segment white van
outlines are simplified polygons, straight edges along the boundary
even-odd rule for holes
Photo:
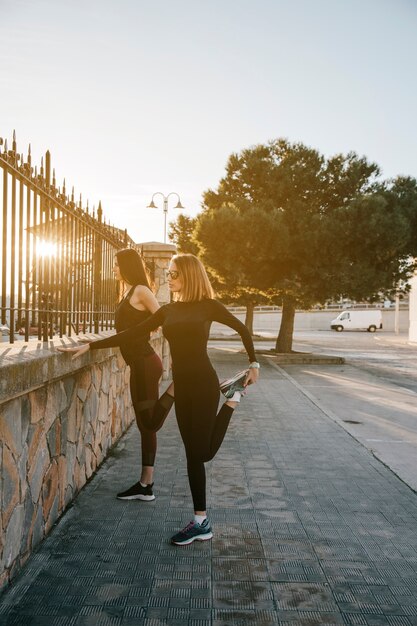
[[[331,323],[331,328],[339,332],[346,330],[366,330],[369,332],[374,332],[378,329],[382,329],[382,314],[380,310],[352,310],[350,311],[342,311]]]

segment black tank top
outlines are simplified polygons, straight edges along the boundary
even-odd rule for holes
[[[133,286],[117,307],[115,311],[115,326],[117,333],[126,330],[143,322],[151,316],[151,312],[139,310],[132,306],[129,301],[136,286]],[[125,360],[128,364],[141,357],[150,355],[155,352],[149,343],[150,335],[148,334],[141,338],[140,342],[135,342],[134,345],[124,345],[120,347],[122,355]]]

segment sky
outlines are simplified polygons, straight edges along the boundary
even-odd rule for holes
[[[379,164],[385,179],[401,174],[417,177],[417,1],[411,0],[73,0],[0,0],[0,136],[9,140],[16,129],[18,151],[25,153],[30,142],[34,165],[49,148],[59,185],[65,176],[67,190],[74,186],[76,195],[91,207],[101,202],[106,220],[124,230],[137,242],[163,241],[164,225],[161,196],[154,197],[158,209],[147,208],[153,193],[179,193],[186,215],[195,216],[201,208],[202,193],[220,183],[229,155],[254,145],[281,137],[315,148],[327,156],[353,151]],[[177,218],[175,195],[168,200],[168,221]]]

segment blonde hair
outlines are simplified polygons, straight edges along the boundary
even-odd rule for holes
[[[175,264],[180,276],[182,283],[182,287],[181,292],[177,295],[176,299],[183,302],[200,301],[206,298],[210,299],[214,299],[214,292],[204,266],[198,258],[192,254],[181,254],[173,256],[172,260]]]

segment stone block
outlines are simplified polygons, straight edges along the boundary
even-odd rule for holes
[[[60,420],[61,425],[60,436],[60,450],[65,450],[66,446],[67,439],[68,433],[68,427],[69,415],[68,411],[64,411],[61,415]],[[74,421],[75,423],[75,418]]]
[[[74,480],[77,491],[80,491],[83,486],[85,485],[86,481],[86,474],[84,465],[80,465],[81,464],[76,461],[74,471]]]
[[[33,550],[43,539],[45,534],[44,529],[43,510],[41,505],[35,507],[35,512],[31,528],[31,546]]]
[[[117,358],[113,358],[109,363],[110,367],[110,378],[113,378],[114,374],[118,371],[119,367],[118,366],[118,362]]]
[[[33,392],[29,393],[29,399],[31,411],[31,423],[35,424],[43,420],[46,412],[47,396],[47,387],[43,387]]]
[[[29,469],[28,478],[29,485],[33,502],[38,503],[44,477],[50,465],[50,459],[45,435],[42,438],[32,465]]]
[[[84,402],[86,398],[91,385],[91,373],[90,369],[84,369],[80,374],[76,382],[77,388],[77,395],[80,400]]]
[[[67,405],[71,403],[74,394],[75,380],[74,376],[68,376],[63,379],[63,381],[65,392],[67,399]]]
[[[92,421],[97,419],[99,404],[99,395],[96,390],[92,387],[88,396],[88,398],[84,406],[85,406],[84,412],[87,419],[87,421]]]
[[[117,435],[118,431],[118,419],[116,407],[115,402],[113,402],[111,408],[111,433],[113,438]]]
[[[29,426],[27,441],[28,443],[28,465],[29,471],[33,464],[38,450],[39,446],[44,435],[44,430],[42,421]]]
[[[102,372],[101,368],[97,365],[95,365],[92,369],[92,382],[97,392],[98,391],[99,391],[101,387],[102,376]]]
[[[76,457],[79,464],[84,465],[85,463],[85,447],[84,440],[80,439],[77,444],[76,453]]]
[[[36,509],[29,492],[27,492],[26,497],[24,503],[24,517],[23,530],[21,540],[21,547],[20,552],[23,553],[31,549],[31,541],[33,529],[33,525],[36,518]]]
[[[59,511],[62,512],[65,507],[65,494],[68,483],[67,482],[67,465],[66,456],[62,455],[58,459],[58,475],[59,497]]]
[[[86,478],[89,479],[92,475],[94,473],[93,464],[93,457],[94,455],[92,450],[88,445],[85,450],[85,468]]]
[[[3,485],[2,496],[2,519],[3,527],[7,528],[11,517],[17,505],[20,501],[20,483],[18,467],[16,462],[11,452],[6,445],[3,445],[3,462],[2,481]]]
[[[61,423],[59,418],[57,418],[49,430],[46,436],[47,438],[48,445],[50,457],[53,458],[59,456],[61,452]]]
[[[45,413],[45,431],[48,431],[54,422],[58,417],[60,412],[61,403],[61,399],[60,388],[59,384],[51,384],[47,386],[47,401]]]
[[[65,507],[67,507],[72,501],[75,495],[75,489],[72,485],[68,485],[65,491],[64,498],[65,503]]]
[[[82,403],[77,396],[76,405],[76,431],[75,435],[74,440],[77,441],[79,436],[83,433],[85,429],[84,426],[85,422],[89,420],[89,407],[88,403]]]
[[[45,523],[49,519],[52,506],[56,501],[56,506],[59,500],[58,495],[59,480],[58,463],[54,459],[45,475],[42,488],[43,504],[43,516]]]
[[[77,442],[78,436],[77,434],[78,430],[77,422],[79,415],[81,420],[82,403],[74,393],[68,412],[65,413],[65,437],[61,441],[62,445],[62,449],[65,449],[66,443],[67,440],[73,443]]]
[[[84,445],[88,445],[92,446],[94,439],[94,433],[91,424],[87,424],[86,433],[85,431],[84,440]]]
[[[56,384],[56,388],[55,391],[57,395],[58,407],[58,414],[62,413],[67,407],[69,403],[70,399],[70,396],[68,399],[66,392],[66,388],[63,381],[61,380]]]
[[[98,458],[99,458],[100,450],[99,450],[102,439],[103,433],[103,423],[101,422],[97,422],[95,435],[93,443],[93,450],[97,457]]]
[[[22,450],[22,431],[21,408],[21,400],[19,398],[4,404],[0,410],[0,440],[8,446],[15,456],[18,456]]]
[[[20,553],[21,540],[23,528],[24,514],[24,507],[22,503],[14,508],[10,518],[10,522],[7,527],[5,537],[2,561],[5,567],[10,567],[10,566]]]
[[[47,535],[58,518],[59,516],[58,512],[59,504],[59,495],[57,492],[51,506],[48,518],[44,522],[44,534]]]
[[[26,445],[27,440],[28,432],[31,420],[31,407],[28,395],[21,397],[21,441],[22,447]]]
[[[103,392],[103,393],[100,394],[98,408],[97,416],[98,420],[102,422],[107,422],[108,420],[109,404],[109,399],[107,394]]]
[[[108,394],[110,385],[111,375],[110,368],[108,367],[104,367],[102,373],[101,391],[105,393],[106,394]]]
[[[76,445],[72,443],[68,442],[66,449],[66,468],[67,472],[66,477],[66,485],[73,485],[73,478],[76,459]]]
[[[23,502],[25,500],[28,487],[27,480],[27,472],[28,450],[26,445],[22,451],[22,452],[17,461],[17,465],[19,474],[20,490],[20,502]]]

